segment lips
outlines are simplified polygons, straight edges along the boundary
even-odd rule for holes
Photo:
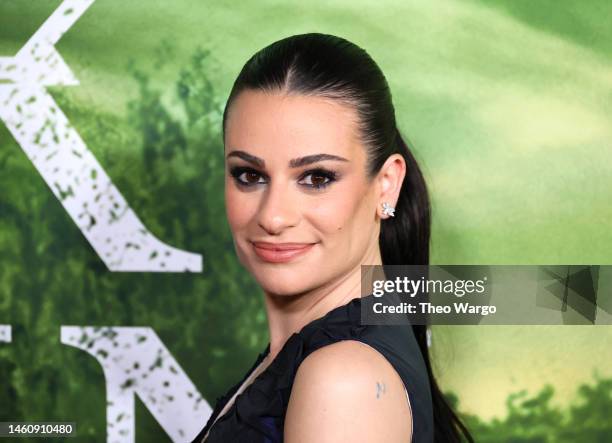
[[[287,262],[297,257],[302,255],[311,249],[314,243],[279,243],[257,242],[252,242],[255,253],[263,260],[268,262],[277,263]]]

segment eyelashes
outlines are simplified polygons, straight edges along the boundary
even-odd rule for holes
[[[310,189],[321,190],[338,180],[338,174],[334,171],[322,168],[316,168],[305,171],[300,178],[301,181],[309,177],[308,183],[300,184]],[[246,188],[253,187],[261,184],[265,184],[267,177],[253,168],[240,166],[235,166],[230,168],[230,173],[237,185]]]

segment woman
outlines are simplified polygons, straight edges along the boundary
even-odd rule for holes
[[[401,442],[460,441],[459,430],[472,439],[443,398],[431,372],[424,326],[369,326],[360,324],[361,265],[427,264],[429,256],[430,211],[426,187],[417,164],[397,130],[390,90],[381,71],[365,51],[342,38],[314,33],[289,37],[260,50],[246,63],[234,84],[224,111],[223,128],[226,164],[225,200],[228,218],[239,260],[263,288],[271,341],[242,380],[218,400],[211,417],[194,442]]]

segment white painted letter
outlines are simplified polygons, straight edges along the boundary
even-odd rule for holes
[[[147,327],[95,327],[61,326],[61,343],[81,349],[94,357],[102,366],[106,380],[107,402],[107,443],[133,443],[135,439],[135,422],[134,395],[137,394],[173,442],[191,442],[204,425],[213,411],[152,329]]]
[[[14,57],[0,57],[0,116],[23,150],[102,260],[111,271],[146,272],[202,272],[202,256],[172,247],[162,242],[149,232],[118,190],[45,88],[50,85],[77,85],[78,81],[53,46],[95,0],[65,0],[44,23]]]

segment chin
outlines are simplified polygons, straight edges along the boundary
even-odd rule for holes
[[[273,270],[258,268],[253,274],[255,278],[264,291],[271,294],[275,294],[281,296],[293,296],[302,293],[312,286],[303,281],[304,275],[308,275],[304,269],[297,269],[292,271],[279,269]]]

